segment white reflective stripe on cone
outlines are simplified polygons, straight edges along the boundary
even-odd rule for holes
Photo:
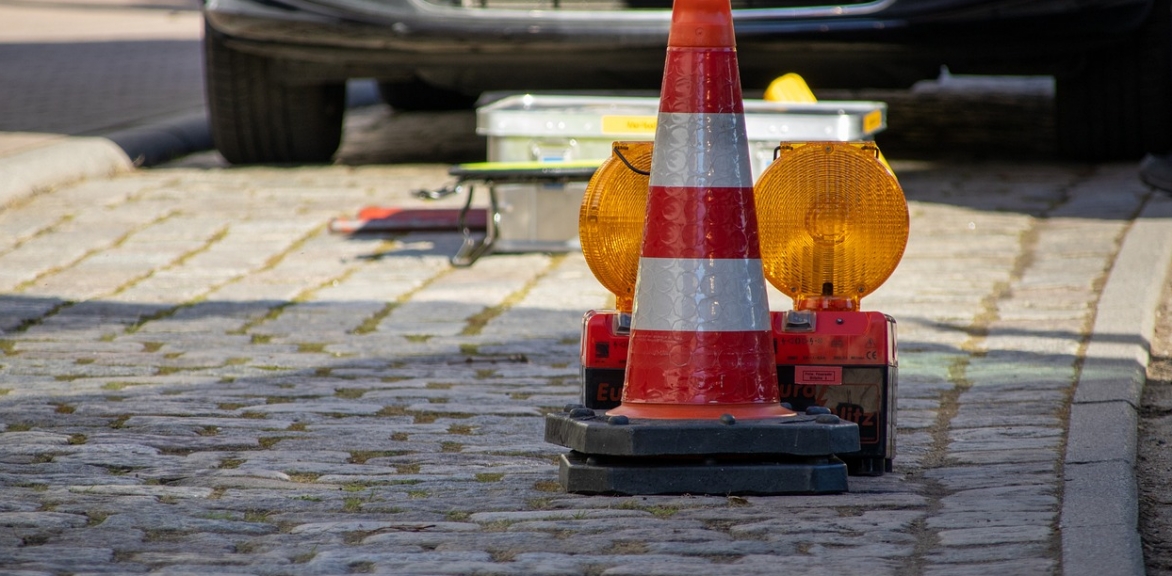
[[[744,114],[676,113],[661,113],[658,117],[650,180],[650,186],[710,187],[716,188],[753,187],[753,182]]]
[[[688,331],[764,331],[770,329],[767,297],[760,259],[710,259],[654,258],[640,258],[640,267],[636,289],[631,330]]]

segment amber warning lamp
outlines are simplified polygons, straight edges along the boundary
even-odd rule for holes
[[[894,320],[881,313],[860,311],[861,299],[875,290],[893,273],[903,254],[910,233],[907,206],[900,184],[873,142],[783,142],[777,149],[775,159],[754,185],[762,264],[766,280],[793,300],[793,310],[771,313],[777,358],[780,399],[797,411],[827,411],[860,425],[860,451],[841,455],[853,474],[878,475],[891,470],[894,454],[896,365]],[[627,358],[629,322],[643,232],[653,142],[615,142],[612,156],[602,164],[587,189],[580,213],[580,237],[586,262],[600,283],[615,295],[616,311],[589,311],[584,318],[581,353],[584,407],[605,411],[621,404]]]
[[[755,186],[763,265],[766,278],[779,290],[792,298],[794,310],[858,310],[861,297],[873,292],[893,273],[901,258],[908,239],[909,223],[906,200],[896,178],[880,160],[879,149],[872,143],[818,142],[814,143],[783,143],[774,162],[767,168]]]
[[[892,470],[895,453],[895,404],[897,380],[896,332],[894,319],[879,312],[860,310],[860,299],[876,290],[893,273],[902,256],[909,237],[909,220],[906,200],[897,180],[875,144],[868,142],[781,143],[776,158],[755,185],[764,273],[770,283],[793,299],[793,310],[772,314],[780,399],[796,410],[824,410],[859,425],[860,450],[840,455],[853,475],[879,475]]]
[[[910,233],[906,200],[896,177],[882,161],[874,142],[783,143],[774,162],[763,173],[754,187],[763,271],[768,282],[793,299],[794,310],[858,310],[861,298],[873,292],[893,273],[902,257]],[[602,163],[587,187],[580,213],[579,234],[586,263],[600,283],[614,294],[618,312],[631,312],[644,226],[652,142],[615,142],[612,156]]]
[[[632,309],[639,257],[643,236],[653,142],[614,142],[612,155],[600,165],[585,191],[579,217],[579,235],[584,257],[592,272],[602,285],[615,295],[616,309],[621,313],[630,314]]]

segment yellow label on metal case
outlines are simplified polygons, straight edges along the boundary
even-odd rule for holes
[[[882,124],[882,114],[880,110],[874,110],[863,117],[863,129],[864,133],[870,133],[879,129]]]
[[[656,127],[657,117],[653,116],[602,116],[602,133],[607,134],[653,133]]]

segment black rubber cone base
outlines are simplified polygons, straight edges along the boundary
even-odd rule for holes
[[[829,414],[804,415],[739,421],[727,415],[718,420],[668,420],[630,419],[624,416],[607,417],[605,413],[579,406],[568,406],[561,414],[546,414],[545,440],[573,450],[560,460],[560,481],[566,491],[576,493],[642,494],[827,494],[847,491],[848,469],[835,454],[857,452],[860,445],[858,425]]]
[[[579,406],[568,406],[566,412],[546,414],[545,440],[584,454],[619,456],[695,456],[729,454],[751,455],[827,456],[858,451],[860,445],[858,425],[830,414],[806,415],[738,421],[727,415],[720,420],[671,420],[629,419],[625,416],[607,417],[604,410],[597,411]]]
[[[847,467],[843,462],[832,458],[815,458],[786,462],[718,461],[700,462],[656,461],[645,459],[590,456],[576,452],[561,455],[559,479],[563,489],[570,493],[634,495],[666,494],[759,495],[832,494],[844,492],[848,490]]]

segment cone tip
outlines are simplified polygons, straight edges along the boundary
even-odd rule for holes
[[[672,22],[668,42],[668,47],[735,47],[735,41],[730,0],[673,0]]]

